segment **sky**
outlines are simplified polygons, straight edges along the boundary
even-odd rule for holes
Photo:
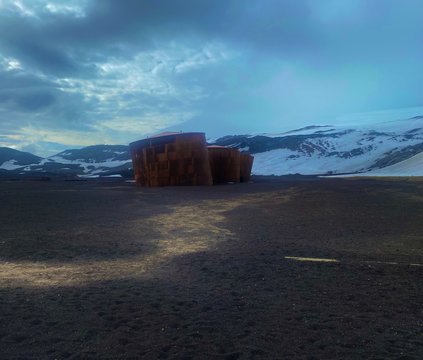
[[[45,157],[66,149],[96,144],[124,144],[164,130],[187,131],[204,131],[210,139],[231,134],[279,132],[313,124],[340,124],[353,119],[349,114],[423,106],[422,86],[423,82],[423,0],[103,0],[0,0],[0,145],[31,152]],[[360,116],[361,121],[369,123],[380,119],[376,116]]]

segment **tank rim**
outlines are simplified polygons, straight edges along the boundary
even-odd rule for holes
[[[171,133],[162,135],[158,134],[159,135],[144,138],[130,143],[129,146],[131,149],[135,147],[141,147],[150,144],[159,143],[164,140],[172,138],[181,137],[187,137],[195,135],[201,135],[205,137],[205,133],[203,132],[174,132],[176,133]]]

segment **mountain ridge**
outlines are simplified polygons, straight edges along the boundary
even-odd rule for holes
[[[354,127],[325,125],[323,131],[321,127],[311,126],[280,134],[267,134],[226,136],[215,141],[217,145],[236,147],[244,151],[249,151],[255,155],[253,173],[263,175],[282,175],[295,174],[312,175],[350,173],[360,173],[392,165],[411,157],[423,151],[423,116],[416,116],[412,118],[381,123],[371,126],[358,126]]]
[[[211,144],[234,147],[244,152],[251,152],[255,157],[253,173],[257,175],[282,175],[295,174],[312,175],[352,173],[359,174],[391,166],[423,152],[423,116],[418,115],[408,119],[385,122],[370,126],[354,126],[312,125],[277,134],[235,135],[228,135],[215,140]],[[131,175],[132,164],[128,145],[92,145],[83,148],[66,150],[46,158],[8,148],[0,148],[0,173],[4,176],[36,175],[51,174],[70,176],[85,176],[89,177],[119,175]]]

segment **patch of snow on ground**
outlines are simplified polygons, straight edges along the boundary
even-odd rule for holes
[[[380,169],[374,170],[364,173],[359,174],[359,176],[423,176],[423,152],[420,153],[410,158],[398,163]]]
[[[46,163],[50,163],[55,162],[49,158],[45,158],[41,160],[40,161],[37,165],[45,165]]]
[[[98,178],[101,176],[99,175],[76,175],[80,178]]]
[[[288,149],[278,149],[254,154],[253,174],[260,175],[275,175],[300,174],[308,175],[332,173],[349,173],[365,171],[379,159],[384,157],[387,153],[393,150],[398,150],[404,147],[423,143],[423,118],[414,118],[412,119],[390,121],[375,125],[362,126],[355,130],[342,126],[330,129],[330,133],[335,135],[340,132],[340,136],[327,138],[318,136],[306,139],[302,147],[305,151],[308,143],[313,148],[319,148],[326,152],[334,152],[323,157],[316,149],[310,153],[299,151],[292,151]],[[316,128],[305,131],[315,132]],[[410,139],[410,131],[412,131],[413,139]],[[356,153],[363,150],[363,154]],[[354,151],[350,156],[350,151]]]
[[[253,173],[257,175],[271,175],[302,174],[306,175],[319,174],[324,174],[329,172],[338,173],[358,172],[368,168],[379,158],[389,151],[398,146],[397,142],[394,143],[388,139],[382,139],[381,142],[376,144],[370,140],[361,140],[360,148],[367,148],[364,154],[345,158],[336,155],[328,156],[322,156],[317,153],[313,153],[310,155],[287,149],[278,149],[254,154]],[[352,133],[337,139],[332,139],[331,144],[333,151],[348,152],[358,147],[357,143],[361,137],[356,133]],[[310,139],[309,142],[319,146],[319,139]],[[409,145],[421,143],[421,140],[407,142],[407,146]]]
[[[10,160],[3,162],[1,166],[0,165],[0,169],[9,170],[14,170],[24,167],[21,165],[17,164],[17,161],[15,160]]]
[[[131,160],[118,160],[108,159],[104,161],[100,162],[92,162],[86,161],[82,159],[72,160],[68,160],[63,158],[59,156],[54,156],[49,158],[49,159],[61,164],[69,164],[78,165],[82,167],[85,173],[95,173],[100,172],[105,169],[112,168],[120,166],[131,163]]]

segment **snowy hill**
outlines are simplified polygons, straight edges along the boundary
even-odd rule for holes
[[[87,163],[98,162],[128,161],[130,158],[129,150],[128,146],[120,145],[94,145],[78,149],[73,149],[64,151],[49,158],[50,159],[61,162],[66,161],[78,161]]]
[[[415,155],[408,159],[389,166],[360,174],[364,176],[423,176],[423,152]]]
[[[69,168],[77,168],[79,174],[90,175],[97,175],[115,171],[126,170],[132,167],[132,165],[128,146],[120,145],[96,145],[78,149],[67,150],[58,154],[48,158],[49,163],[62,164]]]
[[[120,145],[96,145],[78,149],[67,150],[48,158],[40,158],[28,153],[23,153],[16,151],[9,156],[5,162],[0,157],[0,173],[4,176],[11,175],[15,176],[24,175],[66,175],[93,176],[100,175],[104,176],[109,175],[127,173],[132,167],[128,146]],[[22,161],[22,154],[28,154],[26,161]],[[7,154],[11,151],[2,151]],[[2,148],[12,150],[14,149]]]
[[[267,134],[226,136],[215,141],[214,144],[235,147],[243,151],[252,153],[255,158],[252,172],[257,175],[285,175],[289,174],[322,175],[371,172],[373,175],[381,169],[387,174],[391,172],[396,175],[413,173],[420,174],[419,170],[410,170],[412,166],[420,166],[419,160],[423,155],[423,116],[415,116],[407,119],[384,122],[370,126],[346,126],[314,125],[278,134]],[[96,145],[78,149],[67,150],[45,159],[31,154],[7,148],[0,148],[0,176],[47,175],[84,176],[94,177],[120,174],[130,176],[132,165],[128,146],[120,145]]]
[[[408,119],[386,122],[371,126],[350,127],[342,126],[312,126],[279,134],[229,136],[216,140],[215,144],[236,147],[243,151],[247,151],[255,155],[253,173],[261,175],[312,174],[331,174],[364,172],[374,169],[382,168],[405,160],[423,151],[423,116],[418,116]]]
[[[23,152],[13,149],[5,147],[0,147],[0,169],[7,170],[14,170],[23,166],[31,164],[37,164],[41,162],[42,158],[27,152]]]

